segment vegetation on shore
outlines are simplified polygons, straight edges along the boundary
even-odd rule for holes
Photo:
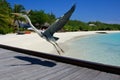
[[[25,10],[24,6],[23,6],[19,4],[15,4],[13,8],[11,6],[6,0],[0,0],[0,7],[1,5],[0,10],[0,34],[4,34],[12,32],[15,32],[16,27],[14,26],[14,22],[16,19],[25,20],[21,18],[10,14],[14,12],[21,13],[23,13],[24,9]],[[63,31],[91,31],[95,30],[93,31],[98,30],[120,30],[120,24],[109,24],[98,21],[92,22],[88,22],[88,23],[77,20],[69,20],[67,24],[66,24],[62,30]],[[43,24],[47,22],[47,23],[51,24],[57,19],[55,15],[56,14],[50,13],[45,13],[44,10],[38,10],[40,11],[34,10],[33,9],[29,15],[30,18],[34,26],[36,26],[39,30]]]

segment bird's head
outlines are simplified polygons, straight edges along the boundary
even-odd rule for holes
[[[19,13],[10,13],[16,16],[23,17],[24,17],[25,19],[26,15]]]

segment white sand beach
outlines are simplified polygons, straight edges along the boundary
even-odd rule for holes
[[[52,54],[56,54],[58,55],[54,47],[52,46],[54,45],[52,45],[44,39],[43,39],[36,34],[36,33],[32,33],[30,34],[18,35],[14,34],[0,35],[0,44],[8,45],[11,46],[20,48],[27,49],[35,51],[43,52]],[[120,31],[81,31],[77,32],[67,32],[55,33],[54,36],[59,37],[59,40],[57,42],[63,49],[64,51],[68,50],[65,48],[70,46],[67,46],[66,42],[77,37],[80,37],[89,35],[98,34],[95,32],[102,32],[113,33],[120,32]]]

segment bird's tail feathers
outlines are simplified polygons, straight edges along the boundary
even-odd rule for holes
[[[57,37],[52,37],[57,41],[59,38]]]

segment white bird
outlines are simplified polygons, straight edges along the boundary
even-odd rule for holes
[[[12,13],[12,14],[23,17],[28,21],[30,25],[37,34],[41,37],[45,39],[53,45],[59,54],[60,56],[60,50],[59,52],[58,47],[61,51],[61,52],[65,53],[64,52],[56,42],[56,41],[60,38],[56,37],[53,36],[55,32],[56,32],[62,28],[64,27],[64,26],[67,22],[71,16],[75,9],[75,3],[71,8],[71,9],[66,12],[63,16],[58,19],[51,25],[43,32],[34,27],[32,23],[31,22],[31,21],[28,16],[23,14],[17,13]]]

